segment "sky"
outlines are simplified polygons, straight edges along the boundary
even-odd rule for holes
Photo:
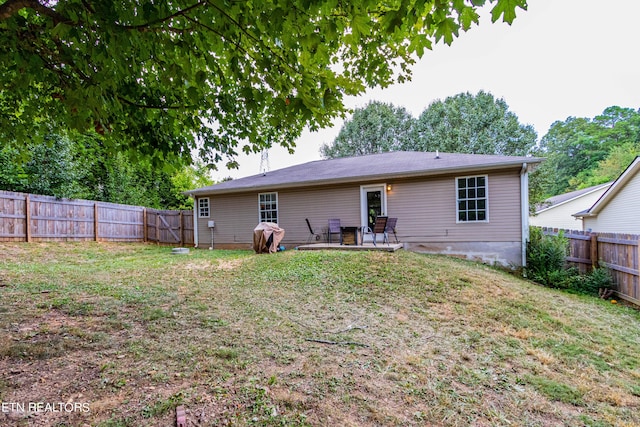
[[[433,102],[464,92],[475,94],[481,90],[503,99],[523,124],[532,124],[540,138],[546,134],[553,122],[571,117],[594,117],[611,105],[640,109],[640,26],[637,22],[640,11],[640,0],[528,0],[528,11],[518,10],[518,15],[511,26],[501,22],[490,23],[490,8],[484,8],[479,25],[475,25],[448,46],[440,42],[424,55],[413,67],[413,76],[410,82],[394,85],[385,89],[372,89],[357,97],[347,97],[344,102],[348,108],[363,108],[370,101],[382,101],[406,108],[415,118]],[[321,159],[319,148],[324,143],[332,143],[344,122],[337,118],[331,127],[313,133],[306,131],[296,142],[295,154],[290,154],[280,146],[269,149],[269,169],[273,170]],[[237,156],[241,168],[229,170],[222,163],[212,175],[216,181],[228,177],[237,178],[259,174],[261,162],[260,154]]]

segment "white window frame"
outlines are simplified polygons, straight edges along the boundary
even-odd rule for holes
[[[489,184],[488,175],[471,175],[469,176],[460,176],[455,178],[456,218],[456,223],[464,224],[477,223],[489,223]],[[478,200],[484,200],[485,204],[484,209],[478,209],[476,204],[475,212],[477,213],[480,210],[484,211],[485,215],[485,219],[479,220],[478,219],[472,220],[467,219],[462,221],[460,218],[460,202],[465,201],[465,202],[474,201],[477,203]],[[473,178],[477,179],[480,178],[484,178],[484,188],[485,192],[484,197],[477,197],[477,188],[478,190],[477,181],[475,186],[476,192],[476,197],[470,197],[460,198],[460,194],[459,181],[463,179],[468,183],[468,180]],[[464,212],[470,212],[470,209],[465,209]]]
[[[203,198],[198,198],[198,217],[201,218],[209,218],[211,213],[210,206],[211,208],[210,200],[207,196]],[[204,204],[205,200],[206,202],[206,207]],[[205,215],[205,211],[206,209],[206,213]]]
[[[269,222],[278,223],[279,214],[279,210],[278,193],[276,192],[266,192],[258,194],[258,222]],[[262,199],[261,201],[262,196],[273,196],[275,200],[269,200],[265,202],[271,203],[275,203],[275,209],[270,208],[268,209],[263,209],[262,206]],[[271,212],[275,212],[275,221],[273,221],[273,218],[263,218],[263,212],[266,213]]]

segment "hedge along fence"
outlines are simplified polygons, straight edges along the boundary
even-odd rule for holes
[[[640,236],[630,234],[598,233],[570,230],[562,230],[563,236],[569,240],[569,254],[566,259],[569,264],[578,268],[581,273],[585,273],[599,266],[605,267],[609,269],[619,297],[640,305],[640,266],[639,262],[640,248]],[[558,235],[559,229],[543,228],[543,233],[551,235]]]
[[[41,241],[79,241],[154,242],[161,244],[193,245],[193,218],[192,211],[175,211],[150,209],[143,207],[76,199],[60,199],[49,196],[0,191],[0,241],[28,242]]]

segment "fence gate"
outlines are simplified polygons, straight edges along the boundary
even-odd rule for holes
[[[191,211],[156,210],[152,209],[147,209],[146,234],[146,240],[160,244],[180,244],[178,245],[192,244],[193,226],[188,224],[193,222],[192,219]]]

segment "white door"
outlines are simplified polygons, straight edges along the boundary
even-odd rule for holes
[[[377,184],[379,185],[361,186],[361,226],[373,229],[373,225],[377,216],[385,216],[387,211],[386,200],[386,184]],[[372,242],[372,235],[365,235],[364,242]],[[382,241],[383,236],[377,236],[377,241]]]

